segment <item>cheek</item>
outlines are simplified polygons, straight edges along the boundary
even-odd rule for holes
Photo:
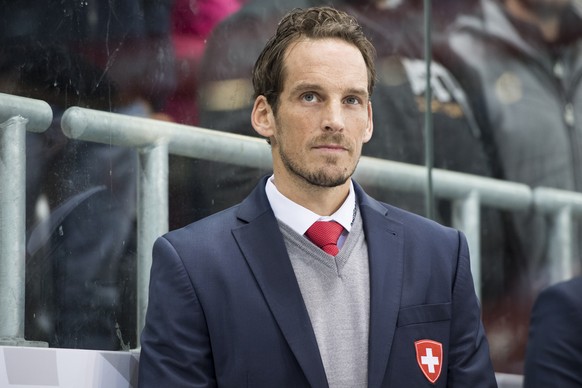
[[[287,144],[298,144],[305,143],[309,138],[317,133],[317,129],[318,127],[315,119],[311,116],[306,114],[307,115],[297,115],[292,117],[286,116],[287,120],[282,123],[283,125],[279,126],[279,138],[284,139]]]

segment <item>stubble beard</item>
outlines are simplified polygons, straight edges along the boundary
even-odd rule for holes
[[[328,188],[336,187],[344,184],[354,173],[357,163],[352,167],[341,170],[337,167],[338,161],[338,157],[330,156],[325,157],[324,162],[324,166],[314,170],[310,169],[306,162],[302,162],[291,157],[287,153],[279,142],[279,154],[284,167],[292,174],[300,178],[312,186]]]

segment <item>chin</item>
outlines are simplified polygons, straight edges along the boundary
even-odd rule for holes
[[[340,186],[346,183],[351,176],[351,174],[332,174],[320,171],[318,172],[314,172],[310,174],[306,177],[304,175],[304,179],[311,184],[315,186],[331,188]]]

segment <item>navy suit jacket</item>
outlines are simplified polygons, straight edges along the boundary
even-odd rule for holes
[[[327,380],[314,333],[277,221],[266,197],[265,178],[241,204],[160,237],[155,243],[146,322],[141,338],[139,387],[328,387]],[[373,199],[354,183],[368,248],[370,279],[370,303],[368,381],[369,387],[494,387],[496,383],[471,276],[467,243],[462,233]],[[441,375],[434,386],[423,374],[416,358],[415,340],[428,339],[442,343],[443,354]]]
[[[537,299],[532,312],[528,344],[526,353],[524,387],[528,388],[537,387],[557,387],[561,388],[574,387],[582,387],[582,277],[578,277],[571,280],[559,283],[544,290]]]

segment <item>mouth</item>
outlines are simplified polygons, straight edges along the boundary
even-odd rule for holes
[[[333,151],[337,152],[342,151],[347,151],[347,148],[343,146],[335,144],[324,144],[320,145],[317,145],[313,147],[314,149],[326,151]]]

